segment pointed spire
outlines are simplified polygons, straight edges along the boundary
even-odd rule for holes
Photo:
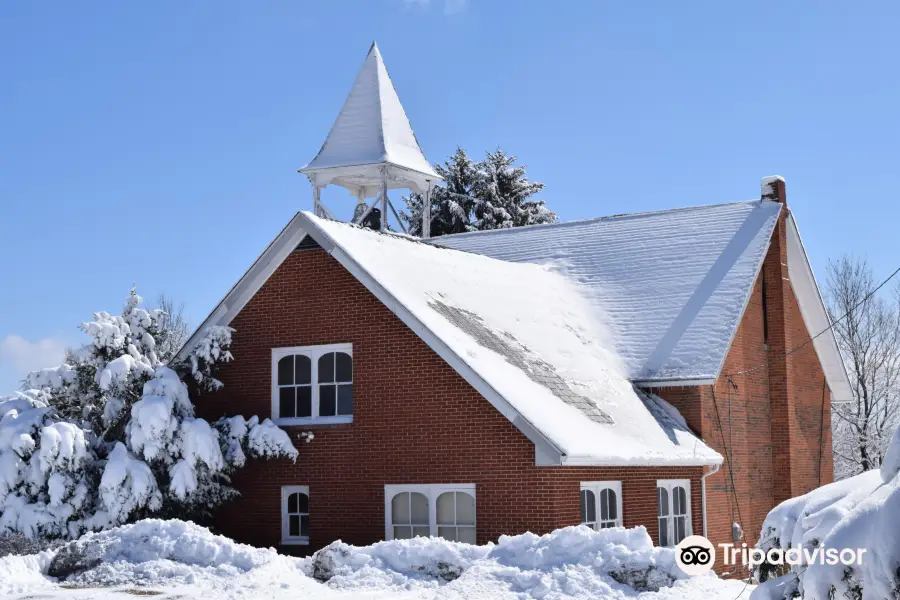
[[[391,187],[406,187],[422,192],[426,180],[440,180],[422,153],[398,96],[388,74],[377,45],[373,42],[348,96],[322,147],[316,157],[300,171],[316,178],[319,185],[333,183],[367,195],[375,180],[370,182],[371,168],[350,172],[347,167],[387,167],[393,171]]]

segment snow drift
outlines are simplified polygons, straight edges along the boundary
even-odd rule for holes
[[[771,565],[764,564],[756,570],[760,580],[767,579],[754,593],[752,600],[778,600],[794,598],[798,594],[806,600],[830,600],[834,598],[851,598],[859,600],[881,600],[900,597],[900,539],[898,535],[900,520],[900,437],[896,431],[881,469],[870,471],[854,477],[824,486],[807,494],[784,502],[771,511],[764,522],[758,546],[764,549],[816,548],[866,550],[859,565],[848,566],[840,563],[833,565],[814,563],[792,567],[790,573],[771,579],[775,572]]]
[[[412,590],[418,599],[436,595],[445,598],[589,598],[620,599],[638,596],[647,600],[667,598],[717,598],[721,593],[734,597],[732,582],[722,582],[713,577],[688,578],[675,566],[673,550],[653,547],[645,528],[594,530],[581,526],[565,528],[543,536],[529,534],[502,537],[499,543],[477,546],[431,538],[382,542],[362,548],[336,542],[305,559],[283,556],[271,549],[261,549],[239,544],[192,523],[180,521],[146,520],[97,533],[88,533],[77,540],[37,555],[0,557],[0,595],[58,589],[58,585],[90,588],[121,586],[176,590],[186,597],[353,597],[359,596],[389,598]]]
[[[514,536],[502,536],[497,545],[476,546],[439,539],[420,538],[382,542],[366,547],[354,547],[337,541],[316,553],[308,562],[307,573],[335,587],[361,589],[390,586],[410,587],[415,586],[436,587],[450,581],[458,581],[458,587],[464,587],[474,579],[530,597],[540,598],[567,595],[603,596],[622,583],[638,591],[656,591],[686,577],[677,567],[672,549],[654,547],[645,527],[629,529],[618,528],[595,531],[583,526],[560,529],[542,536],[530,533]]]

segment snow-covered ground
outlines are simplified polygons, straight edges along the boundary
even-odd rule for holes
[[[366,547],[354,547],[336,542],[313,558],[299,559],[236,543],[193,524],[179,521],[148,520],[96,534],[89,534],[61,549],[34,555],[0,557],[0,598],[25,599],[89,598],[104,599],[149,596],[162,598],[347,599],[527,599],[590,598],[594,599],[691,600],[747,599],[752,589],[741,582],[720,580],[711,575],[687,578],[675,564],[671,549],[654,548],[644,528],[593,531],[584,527],[571,527],[543,536],[527,534],[502,538],[497,545],[474,546],[435,539],[423,539],[383,542]],[[73,570],[67,577],[51,578],[50,574]]]

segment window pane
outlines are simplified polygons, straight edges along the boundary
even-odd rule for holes
[[[469,494],[462,492],[456,492],[456,522],[460,525],[475,525],[475,498]]]
[[[409,524],[410,522],[409,498],[410,494],[407,492],[403,492],[395,495],[392,500],[392,506],[391,511],[392,519],[392,523],[399,524]]]
[[[413,536],[430,537],[430,526],[420,526],[418,527],[413,527]]]
[[[596,521],[596,497],[593,491],[589,490],[585,490],[586,516],[586,522],[591,523]]]
[[[293,514],[298,512],[298,495],[299,494],[295,493],[288,496],[288,503],[287,512]]]
[[[676,517],[674,522],[675,526],[675,537],[673,541],[676,544],[686,537],[685,529],[686,529],[686,517]]]
[[[663,517],[669,515],[669,509],[668,492],[665,488],[659,487],[658,490],[658,516]]]
[[[618,510],[617,501],[617,496],[615,491],[611,489],[607,489],[608,503],[609,519],[614,520],[618,520],[617,508]]]
[[[307,384],[311,383],[311,362],[309,357],[304,355],[295,355],[295,375],[294,384]]]
[[[414,492],[410,494],[411,512],[411,522],[415,524],[429,524],[428,505],[428,500],[426,496],[420,493]]]
[[[299,498],[297,498],[297,506],[298,508],[296,512],[303,513],[309,513],[308,506],[308,496],[305,494],[299,493],[295,495]]]
[[[451,541],[457,541],[456,527],[438,527],[438,536],[446,540]]]
[[[337,414],[342,415],[352,415],[352,385],[342,385],[338,387],[338,399]]]
[[[587,523],[587,498],[588,490],[580,490],[580,523]]]
[[[311,400],[311,386],[302,386],[297,388],[296,387],[297,399],[297,417],[312,417]]]
[[[297,416],[295,405],[295,388],[291,387],[283,387],[279,389],[279,417],[286,418],[291,418]]]
[[[352,381],[352,358],[347,354],[339,351],[336,355],[336,381],[341,382],[348,382]]]
[[[452,525],[456,523],[455,517],[454,492],[445,492],[440,495],[437,500],[437,524],[450,524]]]
[[[293,383],[293,374],[294,356],[285,356],[278,361],[278,385],[289,385]]]
[[[600,527],[602,529],[615,527],[615,523],[610,521],[611,522],[606,522],[601,524]]]
[[[296,537],[300,536],[300,517],[297,515],[289,515],[289,537]]]
[[[669,519],[665,518],[658,519],[659,530],[660,546],[669,546],[668,531],[668,520]]]
[[[679,486],[673,489],[673,499],[674,507],[673,514],[687,514],[687,501],[685,488]]]
[[[309,533],[309,515],[300,515],[300,524],[301,522],[300,531],[301,531],[300,535],[304,537],[308,537]]]
[[[604,521],[609,520],[609,504],[608,489],[605,488],[600,490],[600,519]]]
[[[394,539],[409,539],[414,536],[412,536],[412,528],[408,526],[394,526],[393,531],[393,535]]]
[[[334,385],[319,385],[319,416],[334,416],[336,409],[336,390]]]
[[[328,353],[320,356],[318,363],[318,381],[321,383],[330,383],[334,382],[334,353]]]
[[[458,537],[458,541],[470,544],[476,544],[476,531],[474,527],[459,527],[457,531]]]

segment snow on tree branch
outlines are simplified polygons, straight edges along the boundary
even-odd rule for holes
[[[98,312],[80,327],[91,339],[85,346],[68,352],[65,364],[31,373],[26,379],[26,389],[0,399],[0,532],[21,532],[27,536],[74,537],[88,530],[107,528],[148,516],[174,514],[198,519],[237,493],[229,485],[231,474],[246,463],[247,457],[297,459],[298,453],[286,433],[269,420],[237,416],[221,419],[213,424],[196,417],[188,388],[175,371],[158,359],[157,347],[166,334],[162,310],[144,310],[140,296],[132,289],[121,315]],[[206,389],[213,390],[223,386],[213,375],[220,364],[230,360],[231,328],[217,327],[208,330],[189,356],[193,378]]]
[[[234,329],[224,326],[212,326],[205,331],[203,337],[190,352],[189,359],[192,374],[195,380],[206,389],[213,391],[219,389],[223,384],[213,376],[216,366],[220,363],[234,360],[228,349],[231,344],[231,335]]]

